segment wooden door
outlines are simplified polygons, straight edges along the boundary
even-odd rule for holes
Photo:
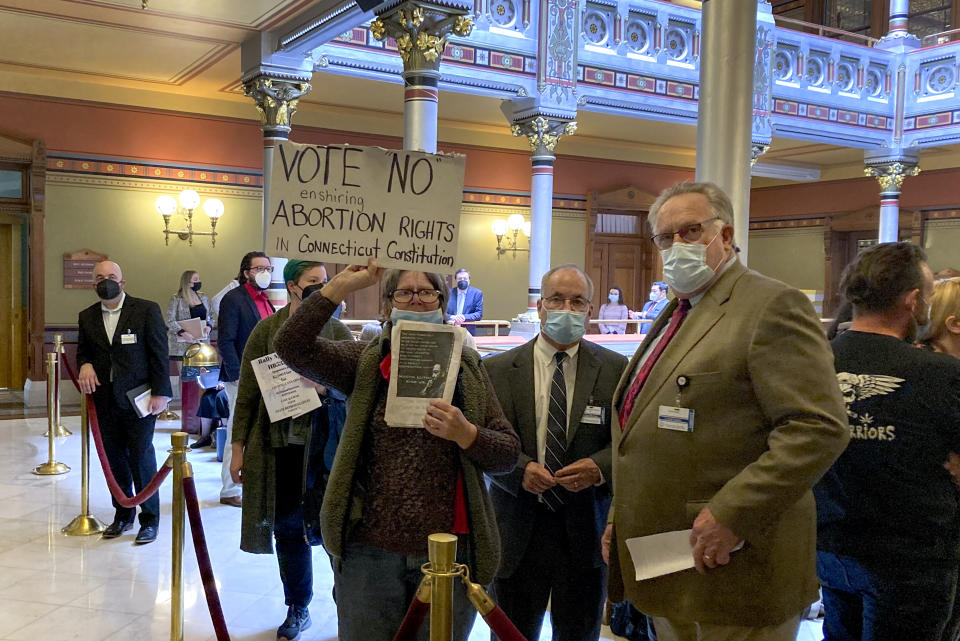
[[[0,272],[8,277],[0,279],[0,389],[22,389],[26,373],[27,359],[27,351],[24,347],[26,331],[26,296],[25,298],[23,255],[22,249],[24,245],[25,219],[10,214],[0,214]]]

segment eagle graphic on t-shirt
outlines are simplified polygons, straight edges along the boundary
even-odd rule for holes
[[[861,415],[851,409],[852,403],[875,396],[886,395],[897,390],[905,379],[887,375],[863,374],[855,374],[847,372],[839,372],[836,377],[846,405],[847,414],[850,418],[851,437],[860,439],[881,440],[895,440],[895,426],[874,426],[874,418],[867,414]]]

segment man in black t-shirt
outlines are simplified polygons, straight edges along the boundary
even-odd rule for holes
[[[915,348],[911,343],[929,320],[933,278],[922,249],[908,243],[886,243],[863,251],[845,271],[840,288],[855,310],[851,327],[832,342],[838,379],[846,404],[851,433],[850,445],[815,488],[818,515],[817,568],[822,583],[825,617],[823,632],[826,641],[938,641],[950,612],[957,575],[960,520],[957,492],[944,465],[950,451],[960,449],[960,359]]]

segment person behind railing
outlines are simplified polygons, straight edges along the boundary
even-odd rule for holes
[[[479,321],[483,315],[483,293],[480,289],[470,286],[470,272],[463,267],[455,273],[456,287],[450,291],[446,310],[451,323],[459,326],[466,322]],[[463,325],[469,334],[475,335],[476,325]]]
[[[427,561],[427,536],[445,531],[458,535],[458,561],[467,564],[474,582],[489,584],[499,563],[499,537],[484,479],[483,472],[508,472],[516,464],[520,450],[519,439],[505,418],[478,353],[464,348],[452,403],[434,398],[422,421],[423,429],[388,427],[384,417],[389,379],[391,325],[401,320],[443,323],[447,291],[441,275],[417,271],[381,270],[372,258],[366,267],[352,266],[341,272],[293,313],[277,334],[275,345],[279,356],[298,373],[349,395],[347,419],[323,501],[321,521],[325,547],[334,558],[334,579],[341,641],[390,641],[399,627],[422,578],[420,566]],[[382,275],[386,324],[379,342],[331,341],[319,334],[337,305],[351,292],[379,285]],[[467,600],[463,584],[456,582],[453,603],[454,639],[461,641],[468,637],[476,612]]]
[[[165,324],[159,307],[155,302],[128,296],[124,291],[125,282],[119,265],[110,261],[102,261],[93,268],[99,301],[79,313],[77,358],[79,387],[82,392],[93,396],[98,424],[111,471],[121,489],[130,497],[132,485],[139,494],[158,472],[153,439],[156,416],[166,408],[172,394],[168,372],[168,349]],[[156,541],[159,522],[159,496],[155,494],[141,504],[140,528],[134,543],[143,544]],[[115,518],[102,534],[105,539],[118,537],[133,526],[136,508],[124,508],[114,498]],[[146,415],[141,418],[127,394],[142,387],[149,392]]]
[[[667,297],[668,287],[667,283],[660,281],[655,281],[652,286],[649,295],[649,300],[645,303],[640,311],[632,312],[630,317],[636,320],[644,320],[649,322],[639,323],[638,332],[644,334],[648,331],[653,322],[670,302]]]
[[[608,302],[601,305],[598,316],[599,320],[625,320],[629,318],[629,310],[623,301],[623,293],[621,288],[617,286],[610,287],[608,295]],[[626,323],[609,324],[601,323],[599,327],[601,334],[626,334]]]
[[[244,348],[233,422],[231,473],[234,482],[243,484],[240,549],[257,554],[273,554],[272,538],[276,540],[276,552],[287,611],[286,618],[277,630],[278,639],[293,640],[311,624],[308,606],[312,598],[312,573],[311,546],[322,543],[318,526],[319,505],[328,472],[324,454],[329,437],[340,433],[343,396],[336,397],[322,386],[314,384],[324,401],[323,406],[305,414],[271,423],[251,362],[275,351],[274,341],[277,330],[311,293],[319,289],[327,278],[323,263],[292,259],[285,264],[283,275],[290,303],[259,323],[251,333]],[[351,340],[350,330],[337,319],[330,319],[321,327],[320,336],[330,340]]]

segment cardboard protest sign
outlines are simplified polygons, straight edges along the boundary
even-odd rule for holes
[[[273,256],[351,264],[366,264],[368,258],[376,258],[381,266],[453,274],[456,264],[465,162],[465,156],[457,154],[434,155],[422,152],[347,145],[308,145],[282,141],[275,147],[267,224],[267,252]]]

